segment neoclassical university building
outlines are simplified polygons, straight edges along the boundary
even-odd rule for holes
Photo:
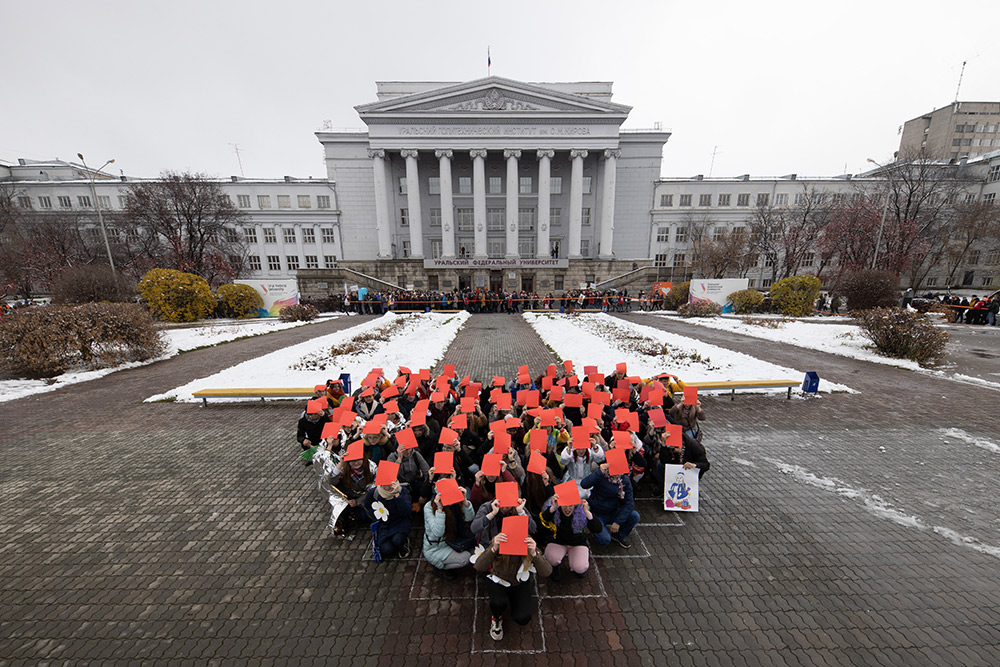
[[[235,176],[218,182],[250,221],[239,230],[248,247],[250,278],[262,280],[297,278],[303,296],[342,293],[345,286],[443,290],[479,288],[555,293],[583,286],[649,288],[653,281],[690,278],[694,226],[714,234],[746,224],[758,205],[791,206],[808,191],[834,199],[855,196],[864,181],[886,178],[881,172],[825,178],[780,177],[660,178],[661,159],[669,131],[622,129],[631,108],[612,101],[612,82],[524,83],[494,76],[464,83],[378,82],[376,101],[355,107],[368,131],[318,133],[327,168],[327,179],[248,179]],[[127,179],[59,160],[41,162],[21,159],[16,164],[0,162],[0,182],[13,182],[18,205],[35,210],[86,213],[122,209]],[[965,196],[970,200],[994,201],[1000,188],[1000,150],[967,160],[974,177]],[[1000,254],[996,249],[970,252],[959,274],[963,285],[985,287],[1000,279]],[[762,264],[746,274],[753,287],[769,287],[769,270]],[[948,279],[931,273],[925,286],[943,286]]]

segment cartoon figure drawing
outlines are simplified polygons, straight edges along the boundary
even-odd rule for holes
[[[682,509],[691,509],[690,498],[691,492],[687,485],[683,472],[677,472],[674,483],[670,485],[669,496],[666,500],[667,507],[678,507]]]

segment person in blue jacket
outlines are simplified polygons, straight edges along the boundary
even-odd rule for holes
[[[375,486],[368,491],[364,499],[364,510],[374,525],[378,552],[382,559],[395,557],[406,558],[409,554],[408,538],[411,527],[412,506],[409,492],[397,480],[391,484]]]
[[[584,477],[580,484],[583,489],[592,489],[589,499],[592,514],[602,523],[602,531],[593,533],[594,540],[601,545],[608,545],[613,538],[621,547],[628,548],[632,545],[628,536],[640,520],[640,514],[635,510],[633,486],[628,475],[610,475],[607,463],[602,463],[599,469]]]

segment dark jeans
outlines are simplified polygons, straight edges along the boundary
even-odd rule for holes
[[[494,618],[500,618],[505,615],[505,611],[510,607],[510,618],[516,623],[522,626],[526,625],[530,622],[532,614],[531,605],[532,601],[530,581],[506,587],[487,579],[486,586],[490,604],[491,613]]]
[[[379,544],[379,548],[380,554],[383,559],[395,557],[399,555],[401,549],[408,539],[408,534],[398,533],[383,538],[380,535]]]

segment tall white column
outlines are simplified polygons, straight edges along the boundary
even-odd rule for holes
[[[469,154],[473,159],[473,194],[475,234],[474,239],[474,257],[483,258],[487,256],[486,213],[485,159],[487,154],[487,149],[472,149]]]
[[[423,240],[419,174],[417,161],[419,152],[415,149],[403,149],[400,155],[406,159],[406,172],[408,217],[411,257],[416,258],[423,258]]]
[[[539,161],[537,227],[536,246],[536,257],[541,258],[547,258],[550,254],[550,222],[551,200],[551,181],[550,172],[551,160],[554,156],[554,150],[537,150],[537,157]]]
[[[292,226],[295,228],[295,237],[296,241],[295,248],[296,254],[298,255],[301,269],[305,267],[302,225],[297,223]]]
[[[582,214],[583,160],[588,156],[588,151],[575,149],[570,151],[570,156],[572,160],[569,227],[569,244],[568,257],[573,258],[581,257]]]
[[[373,159],[373,168],[375,193],[376,227],[378,243],[378,259],[388,259],[392,257],[390,220],[388,212],[388,198],[385,156],[385,151],[381,149],[368,149],[368,156]]]
[[[513,149],[504,149],[504,155],[507,164],[506,193],[506,256],[512,258],[519,256],[518,232],[519,194],[518,162],[522,151]]]
[[[436,150],[435,155],[439,160],[439,175],[442,235],[442,256],[448,258],[455,257],[455,246],[453,196],[451,161],[453,157],[453,150]]]
[[[613,259],[614,208],[615,204],[616,174],[617,159],[621,156],[621,151],[617,149],[605,149],[603,155],[605,160],[603,178],[603,189],[601,213],[601,226],[600,259]]]

